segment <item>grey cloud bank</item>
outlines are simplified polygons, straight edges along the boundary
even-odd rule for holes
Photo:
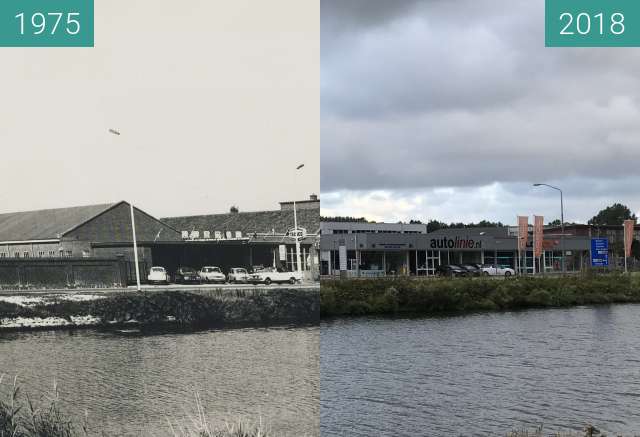
[[[636,76],[640,62],[639,49],[552,49],[544,47],[544,2],[517,1],[457,1],[365,2],[322,0],[321,101],[321,184],[324,200],[329,193],[421,190],[428,192],[439,187],[469,187],[477,192],[505,185],[554,180],[566,189],[568,197],[581,195],[566,188],[595,193],[602,206],[626,198],[634,211],[640,204],[640,196],[625,192],[640,163],[640,109],[639,105],[640,83]],[[483,218],[503,219],[500,205],[512,212],[522,208],[523,198],[501,199]],[[575,220],[588,220],[595,205],[576,206]],[[481,198],[478,194],[467,199],[479,212]],[[349,205],[345,202],[334,211],[349,212]],[[437,219],[444,214],[435,206],[430,210]]]

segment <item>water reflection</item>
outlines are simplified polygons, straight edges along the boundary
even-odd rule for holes
[[[181,334],[126,336],[91,331],[18,333],[0,335],[0,373],[15,375],[18,371],[24,392],[35,394],[51,391],[53,380],[57,381],[64,411],[77,418],[82,417],[86,409],[94,431],[105,431],[109,435],[137,436],[142,435],[168,435],[167,418],[183,419],[195,414],[195,392],[199,394],[206,411],[215,420],[242,416],[257,420],[260,415],[278,434],[294,436],[304,435],[319,436],[319,384],[318,327],[222,330]],[[6,379],[0,390],[6,395],[9,387]]]
[[[321,324],[321,423],[323,436],[503,435],[515,427],[544,424],[546,430],[581,429],[586,423],[593,423],[611,433],[631,434],[640,431],[640,305],[618,305],[612,306],[486,314],[461,317],[411,319],[383,319],[373,318],[338,320]]]

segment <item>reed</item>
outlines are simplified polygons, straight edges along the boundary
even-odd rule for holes
[[[0,399],[0,437],[86,437],[92,434],[86,416],[84,421],[81,425],[76,424],[60,410],[57,386],[54,380],[53,393],[43,407],[37,407],[28,396],[22,396],[17,377],[14,377],[7,400]],[[233,421],[223,421],[220,425],[214,426],[210,423],[200,399],[196,393],[196,414],[180,422],[167,418],[167,426],[166,435],[176,437],[274,437],[261,420],[256,424],[240,418]],[[0,375],[0,386],[5,376]],[[109,437],[106,433],[102,432],[101,437]]]

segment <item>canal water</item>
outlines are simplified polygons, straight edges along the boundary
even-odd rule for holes
[[[196,393],[211,423],[242,418],[255,422],[262,420],[275,435],[290,436],[319,436],[319,330],[318,326],[269,329],[240,329],[138,336],[128,336],[90,331],[68,332],[64,331],[0,334],[0,371],[5,377],[0,387],[0,400],[6,400],[10,385],[9,378],[18,374],[22,392],[37,400],[53,392],[54,380],[57,385],[63,411],[80,422],[86,413],[92,434],[104,431],[107,436],[156,436],[173,435],[167,421],[177,429],[197,416]]]
[[[323,436],[499,436],[517,428],[543,425],[545,431],[581,430],[589,422],[612,435],[635,435],[640,433],[640,305],[615,305],[472,315],[457,317],[402,319],[367,318],[345,319],[323,322],[321,328],[321,432]]]

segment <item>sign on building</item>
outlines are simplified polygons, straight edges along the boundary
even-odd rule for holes
[[[591,241],[591,267],[606,267],[609,265],[608,256],[609,250],[608,239],[604,238],[592,238]]]
[[[286,261],[286,246],[284,245],[279,245],[279,260],[282,261]]]

